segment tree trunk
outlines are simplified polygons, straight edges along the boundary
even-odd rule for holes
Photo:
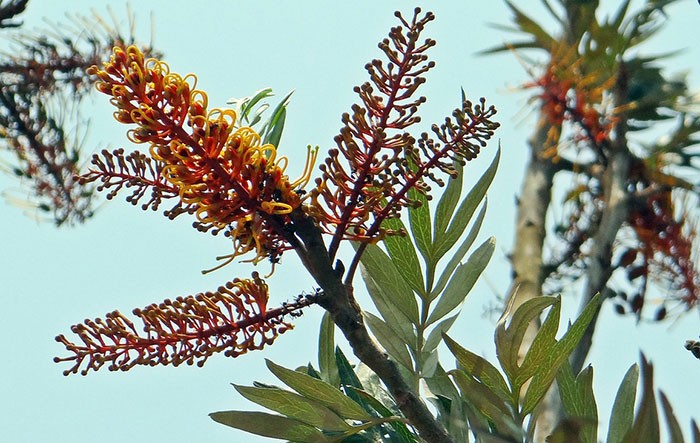
[[[511,260],[512,264],[513,280],[509,295],[515,298],[513,306],[514,310],[527,301],[542,295],[542,285],[544,277],[543,266],[543,251],[546,234],[546,216],[551,200],[551,191],[556,168],[554,164],[543,155],[548,145],[558,141],[550,139],[549,134],[552,127],[541,114],[536,130],[529,142],[531,156],[527,166],[517,207],[515,241]],[[538,418],[536,441],[544,441],[556,424],[559,406],[556,395],[548,395]],[[522,362],[541,325],[531,324],[524,337],[519,353],[519,362]]]

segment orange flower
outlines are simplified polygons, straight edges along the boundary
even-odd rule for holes
[[[127,133],[133,143],[149,143],[152,158],[164,164],[162,173],[166,180],[178,188],[181,201],[193,210],[198,220],[197,227],[201,230],[217,233],[224,229],[234,242],[234,253],[226,257],[226,264],[238,256],[255,250],[256,256],[250,261],[257,262],[265,258],[275,259],[284,250],[290,248],[280,228],[289,222],[288,214],[301,205],[300,195],[294,190],[305,186],[309,179],[316,152],[310,152],[306,170],[300,179],[292,183],[284,173],[287,162],[285,157],[277,157],[276,148],[270,144],[262,144],[259,134],[249,127],[236,127],[237,114],[231,109],[209,109],[206,93],[196,89],[196,77],[191,74],[184,77],[171,72],[167,64],[155,59],[144,60],[143,54],[133,45],[124,50],[116,46],[109,61],[100,69],[93,66],[89,72],[98,77],[97,90],[112,96],[111,102],[118,110],[113,114],[119,122],[138,125]]]

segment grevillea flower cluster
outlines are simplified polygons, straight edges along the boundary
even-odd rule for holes
[[[427,23],[434,19],[432,12],[421,16],[417,7],[411,22],[396,13],[402,25],[391,29],[389,38],[380,43],[379,47],[389,61],[386,65],[381,60],[374,60],[365,66],[371,81],[355,88],[362,105],[353,105],[351,113],[342,115],[343,126],[335,140],[337,148],[330,150],[328,157],[321,166],[322,176],[316,180],[316,187],[311,192],[310,212],[333,237],[329,250],[332,258],[342,238],[372,243],[388,234],[397,234],[382,227],[384,219],[397,217],[401,209],[418,204],[409,197],[409,190],[415,189],[426,194],[430,188],[424,180],[427,176],[442,185],[442,181],[433,174],[437,169],[453,174],[452,161],[471,160],[491,136],[498,125],[491,120],[496,110],[482,104],[475,106],[465,100],[462,107],[453,113],[454,121],[448,118],[442,126],[433,125],[438,142],[424,133],[418,141],[406,130],[421,120],[417,114],[419,106],[426,101],[425,97],[415,97],[416,90],[426,81],[422,75],[434,67],[434,62],[427,60],[426,51],[436,44],[430,38],[418,44],[420,34]]]
[[[419,44],[420,33],[434,15],[416,10],[410,22],[397,13],[402,26],[394,27],[380,46],[389,63],[374,60],[366,66],[371,81],[355,89],[362,102],[342,117],[343,127],[321,168],[322,175],[304,200],[302,189],[308,182],[317,151],[309,151],[303,176],[292,183],[284,173],[288,159],[279,157],[275,146],[262,142],[260,135],[250,127],[241,127],[235,110],[209,108],[207,94],[197,89],[194,75],[179,76],[160,60],[146,59],[137,47],[115,47],[109,61],[88,71],[97,78],[97,89],[111,97],[116,121],[135,126],[127,132],[131,142],[149,145],[149,156],[137,152],[126,154],[121,150],[94,155],[91,170],[80,179],[95,183],[111,197],[125,188],[132,190],[127,199],[134,204],[141,201],[143,209],[157,209],[164,199],[178,200],[166,213],[171,219],[185,213],[196,216],[195,228],[215,234],[222,232],[233,240],[233,251],[218,268],[249,252],[254,263],[267,259],[275,264],[284,250],[294,249],[322,289],[313,296],[304,296],[274,309],[268,309],[267,285],[255,274],[252,280],[235,280],[213,292],[168,301],[133,311],[144,325],[142,335],[127,317],[117,312],[72,327],[81,342],[77,345],[63,336],[56,337],[72,355],[55,360],[74,364],[65,374],[97,370],[105,365],[112,370],[127,370],[136,365],[203,363],[213,353],[223,351],[231,357],[263,346],[291,327],[282,317],[299,315],[302,308],[315,303],[327,308],[349,292],[364,246],[394,232],[382,227],[383,221],[398,216],[402,209],[420,204],[412,190],[428,195],[427,178],[442,186],[438,173],[456,174],[455,164],[474,159],[498,126],[492,119],[497,110],[482,100],[476,105],[466,99],[441,125],[432,125],[432,133],[413,137],[407,129],[420,121],[417,110],[426,99],[413,97],[434,63],[427,61],[426,51],[436,43],[429,39]],[[363,241],[346,272],[342,263],[334,260],[341,240]],[[333,234],[327,248],[321,234]]]
[[[671,192],[664,192],[648,198],[646,205],[637,207],[630,215],[629,223],[634,231],[638,245],[625,250],[621,256],[621,264],[627,268],[630,280],[644,278],[644,284],[640,293],[628,301],[634,313],[639,315],[643,306],[647,279],[655,280],[672,294],[667,301],[674,301],[688,309],[700,303],[700,274],[697,269],[694,253],[697,236],[694,226],[696,221],[687,211],[687,205],[681,205],[683,213],[674,215],[675,206]],[[655,317],[659,320],[667,315],[666,302],[657,309]]]
[[[275,146],[262,144],[259,135],[249,127],[235,127],[236,113],[229,109],[208,109],[208,99],[205,93],[196,89],[196,79],[192,74],[184,77],[171,72],[167,64],[157,59],[146,59],[136,46],[130,46],[125,50],[116,46],[109,61],[100,69],[94,67],[89,71],[98,78],[97,89],[112,97],[111,102],[117,109],[113,116],[120,122],[137,126],[129,131],[128,137],[133,143],[149,143],[151,157],[162,164],[162,176],[179,190],[179,197],[186,210],[180,212],[193,212],[197,218],[196,228],[216,234],[222,230],[233,240],[234,250],[228,257],[228,262],[241,255],[254,251],[253,263],[268,258],[275,261],[284,249],[289,249],[281,229],[289,220],[288,215],[302,203],[296,190],[308,183],[313,157],[307,163],[307,170],[299,180],[291,183],[284,173],[287,162],[286,157],[278,158]]]
[[[312,303],[312,299],[301,297],[293,303],[286,304],[281,308],[268,310],[268,285],[254,273],[252,279],[235,279],[215,291],[169,300],[140,309],[135,309],[132,314],[142,322],[141,332],[129,318],[117,311],[107,314],[104,319],[87,320],[70,328],[82,343],[75,344],[62,335],[55,338],[73,355],[53,359],[57,362],[71,362],[73,366],[64,372],[65,375],[79,372],[84,376],[91,370],[95,371],[106,365],[110,371],[126,371],[137,365],[179,365],[183,363],[202,365],[212,354],[224,351],[225,355],[234,357],[252,350],[261,349],[275,340],[278,335],[292,328],[291,324],[283,320],[284,315],[297,315],[302,308]]]
[[[602,78],[598,72],[586,73],[581,65],[583,59],[579,57],[574,49],[565,46],[554,50],[551,60],[542,74],[532,82],[525,85],[526,88],[537,88],[539,92],[536,97],[541,102],[541,110],[551,127],[548,136],[550,147],[555,150],[565,122],[572,123],[575,129],[574,142],[586,141],[596,147],[608,140],[617,120],[612,112],[604,110],[604,91],[609,91],[616,81],[615,76]],[[561,153],[551,151],[548,155],[555,156]]]

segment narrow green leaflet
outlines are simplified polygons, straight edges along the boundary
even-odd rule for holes
[[[270,118],[263,126],[260,133],[261,133],[263,144],[269,143],[278,148],[280,142],[286,118],[286,108],[290,102],[291,96],[294,92],[293,90],[286,95],[274,109]]]
[[[669,435],[669,442],[679,443],[683,443],[684,439],[682,431],[677,419],[674,414],[672,406],[665,394],[661,391],[659,391],[660,398],[667,424]]]
[[[385,293],[383,289],[379,287],[371,276],[367,272],[362,264],[360,268],[362,277],[372,301],[383,318],[387,323],[403,340],[407,344],[413,348],[416,338],[412,322],[400,311],[394,307],[394,304],[389,295]]]
[[[593,368],[589,366],[583,370],[577,377],[574,377],[569,363],[563,363],[557,376],[557,383],[561,400],[567,416],[580,424],[581,428],[578,434],[581,443],[597,443],[597,427],[598,421],[597,406],[594,395],[593,388]]]
[[[376,245],[368,244],[361,259],[365,269],[375,282],[389,298],[386,301],[402,312],[408,319],[415,324],[419,324],[418,306],[412,290],[397,269],[395,265],[384,251]]]
[[[322,318],[319,335],[319,367],[322,379],[334,387],[339,387],[339,382],[338,369],[335,361],[334,348],[335,350],[334,336],[335,326],[328,312],[325,312]]]
[[[660,434],[659,423],[654,390],[653,377],[653,367],[642,354],[641,359],[642,395],[635,419],[631,429],[624,438],[624,443],[633,443],[637,442],[660,443]]]
[[[272,438],[283,439],[290,441],[301,443],[332,443],[334,439],[325,435],[312,426],[296,420],[276,415],[259,412],[237,411],[222,411],[209,414],[212,419],[219,423],[254,434]]]
[[[434,242],[431,246],[431,251],[430,256],[436,262],[448,251],[456,244],[464,232],[472,216],[483,199],[495,175],[500,157],[500,148],[494,159],[489,167],[484,173],[461,203],[444,235],[435,238]]]
[[[545,320],[535,336],[533,342],[528,350],[514,383],[515,386],[522,386],[528,379],[532,377],[541,366],[541,362],[547,357],[556,344],[556,334],[559,328],[560,315],[561,307],[560,298],[557,297],[557,302],[553,304]]]
[[[427,296],[423,277],[423,273],[421,269],[416,250],[409,236],[393,235],[389,235],[383,240],[392,261],[401,275],[416,293],[417,293],[423,298]],[[393,218],[383,222],[383,227],[389,229],[407,232],[406,228],[403,223],[399,218]]]
[[[251,97],[245,97],[240,99],[234,98],[228,100],[227,103],[233,105],[237,112],[240,125],[254,126],[260,121],[261,115],[270,106],[264,102],[254,113],[253,111],[255,106],[264,99],[274,96],[273,89],[268,87],[258,91]]]
[[[457,313],[443,320],[434,326],[430,332],[423,346],[422,352],[433,352],[437,347],[442,339],[442,335],[448,332],[458,317],[460,312]]]
[[[568,357],[579,342],[584,333],[600,306],[600,295],[598,293],[584,309],[580,315],[569,329],[564,335],[550,351],[549,355],[540,362],[538,369],[528,387],[523,403],[522,415],[531,413],[543,397],[553,381],[562,364],[567,361]],[[559,298],[556,303],[560,303]]]
[[[432,394],[445,397],[457,401],[460,397],[458,392],[454,384],[451,379],[439,363],[433,376],[425,379],[425,383]]]
[[[379,343],[395,361],[399,363],[413,373],[413,362],[405,343],[384,321],[368,312],[365,312],[363,315],[373,334]]]
[[[428,268],[435,266],[431,253],[432,245],[432,238],[431,233],[432,227],[430,211],[429,205],[426,196],[413,188],[408,191],[409,199],[421,202],[419,207],[409,209],[409,220],[412,234],[417,248],[423,257]]]
[[[421,377],[429,377],[433,375],[437,368],[439,362],[438,353],[436,352],[421,352],[419,359],[421,368],[420,373]]]
[[[540,25],[514,6],[511,1],[505,1],[515,16],[515,21],[522,32],[529,34],[533,37],[533,40],[538,43],[538,47],[548,49],[554,46],[555,42],[553,37],[548,34]]]
[[[638,365],[634,364],[629,369],[625,375],[618,389],[612,408],[607,439],[607,443],[622,443],[625,436],[632,427],[634,418],[634,409],[636,398],[637,384],[639,376],[639,369]]]
[[[511,397],[509,387],[498,369],[481,356],[475,354],[461,346],[447,335],[443,335],[445,343],[457,360],[461,368],[469,375],[477,380],[504,401],[508,401]]]
[[[468,251],[471,247],[479,232],[485,216],[487,205],[486,199],[484,204],[465,239],[456,251],[452,254],[450,259],[441,274],[435,286],[432,290],[429,298],[432,301],[443,291],[454,271]]]
[[[394,431],[390,436],[390,441],[393,443],[413,443],[417,441],[414,435],[410,432],[405,423],[401,421],[401,417],[396,417],[390,409],[389,409],[378,400],[372,396],[367,392],[363,390],[354,388],[353,391],[359,396],[363,398],[365,402],[384,418],[393,419],[388,423]]]
[[[359,405],[346,396],[339,390],[321,380],[316,379],[306,374],[282,367],[266,359],[266,364],[271,372],[284,383],[306,398],[313,399],[324,405],[335,412],[340,416],[344,418],[359,420],[367,420],[372,418]]]
[[[440,235],[444,234],[446,230],[461,196],[463,177],[462,171],[464,166],[459,162],[455,162],[453,165],[457,173],[456,177],[448,179],[448,183],[437,205],[435,212],[434,238],[438,238]]]
[[[263,388],[242,386],[234,385],[235,389],[244,397],[253,402],[290,418],[298,420],[323,430],[332,431],[345,431],[349,429],[350,425],[332,411],[318,402],[289,391],[275,388]]]
[[[345,355],[339,347],[336,347],[336,360],[341,380],[341,384],[347,387],[351,387],[359,389],[364,389],[362,383]],[[349,396],[352,392],[348,392]]]
[[[502,367],[510,379],[513,381],[518,373],[518,353],[525,333],[530,322],[538,316],[546,308],[557,302],[556,298],[543,296],[532,299],[525,302],[512,314],[512,318],[508,322],[512,309],[512,304],[516,297],[511,295],[511,301],[507,308],[504,312],[497,324],[495,335],[496,349],[497,356]],[[519,385],[515,387],[519,390]]]
[[[519,440],[521,431],[520,427],[515,424],[512,418],[510,409],[502,399],[496,395],[484,385],[478,382],[461,370],[454,370],[449,372],[459,387],[463,397],[491,422],[495,425],[495,433],[504,437],[511,437],[513,442]]]
[[[488,263],[493,253],[495,246],[495,240],[491,238],[478,247],[469,258],[465,264],[458,266],[447,287],[429,316],[426,325],[432,324],[451,312],[462,303]]]

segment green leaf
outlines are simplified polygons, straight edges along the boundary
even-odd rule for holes
[[[383,240],[392,261],[401,275],[414,291],[424,299],[426,295],[425,284],[423,280],[423,275],[415,248],[411,240],[408,235],[403,236],[399,235],[388,235]],[[383,222],[382,226],[385,228],[400,231],[408,232],[403,223],[399,218],[393,218]]]
[[[275,376],[298,393],[307,398],[313,399],[332,410],[340,416],[344,418],[359,420],[367,420],[372,418],[360,406],[342,393],[341,391],[321,380],[316,379],[306,374],[282,367],[269,360],[266,360],[267,367]]]
[[[514,6],[510,1],[506,1],[506,3],[510,8],[514,15],[514,20],[521,32],[531,35],[540,48],[548,50],[555,44],[555,39],[551,36],[536,22]]]
[[[443,291],[454,271],[468,251],[471,247],[479,232],[485,216],[487,205],[486,199],[468,234],[456,252],[452,254],[449,261],[443,270],[437,283],[433,289],[432,288],[429,299],[432,301]]]
[[[463,181],[463,165],[459,162],[454,162],[453,166],[457,172],[456,177],[451,177],[436,207],[435,215],[434,238],[437,238],[445,232],[459,200],[461,194]]]
[[[367,272],[363,265],[360,269],[362,277],[372,301],[383,318],[402,339],[406,343],[411,347],[415,347],[416,338],[413,326],[410,320],[400,311],[394,307],[394,304],[389,295],[385,293],[383,289],[379,287],[371,276]]]
[[[332,431],[347,431],[351,426],[331,410],[316,401],[291,392],[276,388],[266,388],[250,387],[234,385],[235,389],[244,397],[249,400],[266,408],[284,415],[290,418],[298,420],[323,430]]]
[[[417,441],[415,437],[403,422],[394,420],[389,422],[389,424],[394,431],[393,435],[391,435],[389,441],[393,443],[412,443]],[[359,396],[380,415],[386,418],[395,417],[394,413],[374,397],[364,390],[353,388],[352,390]]]
[[[286,108],[290,102],[291,96],[295,91],[292,90],[283,98],[273,111],[272,115],[268,121],[266,122],[261,131],[262,139],[263,144],[269,143],[278,148],[280,142],[286,118]]]
[[[528,350],[514,383],[515,386],[521,386],[536,373],[536,371],[542,368],[542,363],[548,356],[556,345],[556,336],[559,326],[561,306],[560,301],[556,301],[551,308],[545,320],[539,329],[533,341]]]
[[[437,237],[432,245],[430,256],[436,262],[449,250],[456,244],[464,232],[471,218],[479,204],[483,199],[495,175],[498,165],[500,157],[500,148],[491,164],[467,195],[460,205],[444,235]]]
[[[334,339],[335,325],[328,312],[325,312],[322,319],[319,336],[319,367],[323,380],[335,387],[339,386],[338,368],[335,362],[335,346]]]
[[[700,443],[700,429],[694,419],[691,419],[691,430],[693,437],[693,443]]]
[[[639,368],[635,363],[629,369],[625,375],[618,389],[612,409],[611,414],[607,439],[607,443],[622,443],[625,436],[632,427],[634,418],[634,408],[636,397],[637,384],[639,376]]]
[[[426,325],[429,325],[440,319],[449,313],[462,303],[487,265],[493,253],[495,246],[495,239],[490,238],[481,245],[471,255],[465,264],[460,265],[456,270],[443,294],[439,299],[435,307],[428,318]]]
[[[413,373],[413,362],[404,342],[384,321],[368,312],[364,312],[364,316],[373,334],[379,343],[393,359]]]
[[[499,371],[490,363],[482,357],[469,351],[445,334],[443,334],[443,338],[447,346],[457,360],[461,368],[469,375],[480,382],[489,389],[502,400],[507,401],[511,398],[510,391],[505,380]]]
[[[571,419],[574,423],[578,423],[581,427],[578,432],[579,440],[583,443],[597,443],[597,427],[598,421],[597,406],[593,390],[593,367],[584,368],[575,379],[569,363],[563,363],[557,375],[557,383],[561,400],[567,417]]]
[[[371,417],[375,417],[372,414],[373,410],[355,390],[356,389],[364,390],[364,387],[358,377],[353,368],[340,348],[336,346],[336,362],[339,369],[339,374],[341,382],[341,385],[344,389],[349,399],[351,399],[368,413]]]
[[[658,415],[656,404],[653,381],[653,366],[649,364],[642,354],[641,358],[642,396],[631,431],[625,436],[624,443],[633,443],[642,441],[646,443],[656,443],[660,442],[660,433]]]
[[[669,438],[668,442],[680,443],[684,443],[684,437],[681,429],[677,419],[674,414],[672,405],[666,396],[662,391],[659,391],[659,395],[668,426]]]
[[[274,95],[271,88],[268,87],[257,91],[253,97],[245,97],[240,99],[236,98],[230,99],[226,103],[232,104],[239,114],[238,117],[240,125],[244,125],[243,120],[245,120],[250,126],[250,115],[254,108],[260,101],[265,99]]]
[[[377,246],[372,244],[368,244],[361,259],[362,264],[368,273],[385,294],[389,296],[385,301],[403,313],[414,324],[419,324],[418,306],[412,290],[394,264],[383,250]]]
[[[442,339],[442,334],[446,333],[452,326],[457,318],[459,314],[459,312],[454,315],[443,320],[436,325],[430,332],[423,346],[422,352],[433,352],[437,347]]]
[[[275,115],[274,122],[269,126],[269,130],[265,134],[262,140],[263,144],[271,144],[277,148],[280,144],[281,138],[286,120],[286,109],[282,108],[276,116]]]
[[[300,443],[329,443],[335,440],[322,434],[319,430],[300,421],[276,415],[259,412],[237,411],[220,411],[209,414],[212,419],[219,423],[254,434],[272,438],[283,439]]]
[[[336,360],[339,370],[340,377],[341,379],[341,383],[345,386],[353,387],[359,389],[365,389],[361,382],[347,358],[339,347],[336,347]]]
[[[430,210],[427,197],[412,187],[408,193],[410,199],[420,202],[420,207],[409,207],[409,219],[412,235],[415,241],[417,248],[425,260],[426,264],[429,268],[435,264],[431,255],[432,243],[432,239],[431,232],[432,228]]]
[[[511,415],[511,411],[505,402],[486,386],[478,382],[464,371],[458,370],[454,370],[449,372],[459,387],[463,397],[491,422],[495,425],[495,430],[498,435],[506,437],[512,437],[515,441],[519,441],[521,430],[514,422]]]
[[[585,331],[600,307],[600,294],[597,294],[588,304],[574,323],[564,335],[557,343],[546,358],[542,360],[541,364],[528,387],[523,403],[522,415],[526,415],[533,411],[544,395],[549,388],[561,366],[566,361],[573,350],[579,343]],[[560,303],[559,298],[556,303]]]
[[[438,364],[435,372],[432,376],[425,379],[426,384],[433,395],[440,395],[456,401],[460,400],[460,396],[456,388],[451,379],[438,362]]]
[[[495,335],[496,351],[500,363],[510,380],[514,380],[519,371],[518,362],[518,353],[523,340],[524,335],[531,321],[540,315],[543,310],[557,302],[557,298],[543,296],[532,299],[525,302],[512,314],[512,318],[508,321],[511,314],[514,300],[517,298],[514,293],[510,298],[510,302],[497,324]],[[520,386],[514,386],[515,390],[519,390]]]

